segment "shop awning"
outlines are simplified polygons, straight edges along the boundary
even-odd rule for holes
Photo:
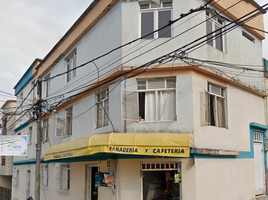
[[[120,154],[139,155],[160,156],[183,157],[190,157],[190,148],[193,147],[193,134],[189,133],[111,133],[109,134],[96,134],[91,136],[68,142],[59,144],[53,146],[48,148],[45,152],[45,161],[68,158],[91,155],[98,153],[113,153]]]

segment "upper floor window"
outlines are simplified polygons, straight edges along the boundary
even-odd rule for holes
[[[214,126],[227,128],[226,100],[226,88],[224,88],[220,86],[209,83],[208,86],[208,91],[204,91],[204,114],[205,122],[209,125]]]
[[[76,51],[72,52],[66,59],[66,64],[67,78],[67,82],[68,82],[73,79],[76,75],[76,66],[77,68],[76,63]]]
[[[43,120],[43,124],[42,131],[43,135],[42,133],[43,137],[42,140],[44,141],[42,142],[47,142],[48,140],[48,132],[49,128],[48,119],[44,119],[46,120]]]
[[[2,135],[7,135],[7,118],[4,118],[2,121],[3,125],[2,126]]]
[[[138,80],[137,85],[137,91],[124,90],[122,96],[122,111],[123,111],[122,115],[124,120],[147,121],[174,121],[176,118],[176,103],[175,99],[176,89],[176,78],[160,78],[157,79]]]
[[[154,38],[158,38],[171,37],[171,26],[168,26],[161,30],[155,33],[154,34],[152,32],[161,28],[167,25],[171,19],[172,3],[171,1],[161,1],[160,4],[154,2],[148,3],[144,3],[140,4],[141,22],[141,37],[142,37],[148,34],[151,33],[150,35],[146,36],[146,39]]]
[[[97,128],[98,128],[109,125],[109,94],[109,90],[107,89],[101,92],[97,96]]]
[[[224,24],[224,20],[212,13],[207,11],[206,14],[207,18],[206,23],[206,33],[210,35],[207,36],[207,44],[208,44],[221,51],[224,51],[224,38],[222,32],[222,28]]]
[[[71,106],[65,110],[65,116],[57,116],[56,119],[56,136],[59,137],[64,137],[71,136],[72,134],[72,125],[73,107]]]
[[[31,83],[32,93],[32,99],[34,103],[36,96],[35,80],[34,79]]]
[[[44,92],[44,97],[48,97],[50,93],[50,74],[49,74],[43,79],[47,81],[44,82],[44,90],[43,88]]]

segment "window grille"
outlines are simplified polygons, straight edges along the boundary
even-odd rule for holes
[[[258,142],[263,142],[263,133],[257,132],[253,132],[253,141]]]
[[[59,189],[62,190],[69,191],[70,189],[70,165],[68,164],[61,164],[58,170],[58,175],[57,179],[59,180]]]
[[[141,167],[142,171],[164,171],[177,170],[180,165],[180,163],[178,162],[147,162],[145,163],[141,163]]]
[[[46,187],[48,186],[48,164],[44,164],[42,165],[41,166],[41,178],[40,176],[41,180],[41,186]]]

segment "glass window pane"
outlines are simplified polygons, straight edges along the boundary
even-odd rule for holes
[[[148,34],[153,32],[154,30],[154,13],[152,12],[144,12],[146,13],[141,13],[141,37],[142,37]],[[155,37],[151,34],[145,37],[147,39]]]
[[[172,7],[172,2],[164,2],[163,5],[163,7]]]
[[[213,38],[212,40],[213,35],[211,34],[209,33],[212,33],[212,22],[209,20],[207,20],[206,23],[206,28],[207,34],[210,34],[210,35],[207,36],[207,44],[211,45],[212,47],[213,45]]]
[[[161,7],[161,4],[160,4],[153,2],[151,4],[151,8],[157,8]]]
[[[146,88],[146,81],[138,81],[138,90],[145,90]]]
[[[216,42],[216,48],[222,51],[223,51],[222,36],[222,32],[221,27],[220,27],[216,25],[215,26],[215,30],[218,30],[215,32],[216,40],[215,38]]]
[[[110,125],[109,124],[109,117],[108,119],[109,113],[109,100],[108,99],[104,101],[104,110],[105,108],[104,117],[104,126]]]
[[[140,5],[140,9],[142,10],[143,9],[149,9],[149,4],[144,4],[146,5]]]
[[[158,14],[158,29],[159,29],[167,25],[171,19],[171,10],[166,10],[168,11],[159,11]],[[171,37],[171,26],[168,26],[163,29],[159,31],[158,36],[159,38],[164,37]]]
[[[163,79],[156,79],[154,80],[148,80],[148,89],[158,89],[165,88],[165,80]]]
[[[166,82],[167,85],[165,86],[168,88],[176,88],[176,80],[174,79],[167,79]]]

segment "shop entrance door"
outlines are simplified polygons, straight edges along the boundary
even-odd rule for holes
[[[86,200],[98,200],[98,187],[95,187],[95,174],[98,170],[98,166],[92,165],[87,165],[86,168]]]
[[[141,165],[142,175],[142,200],[180,200],[181,198],[181,173],[180,175],[181,170],[180,163],[176,163],[174,162],[170,163],[166,163],[162,162],[164,163],[142,163]]]
[[[254,142],[254,157],[255,175],[255,194],[257,195],[264,194],[265,192],[265,177],[264,164],[264,160],[263,141],[263,134],[258,132],[254,132],[253,140]]]

